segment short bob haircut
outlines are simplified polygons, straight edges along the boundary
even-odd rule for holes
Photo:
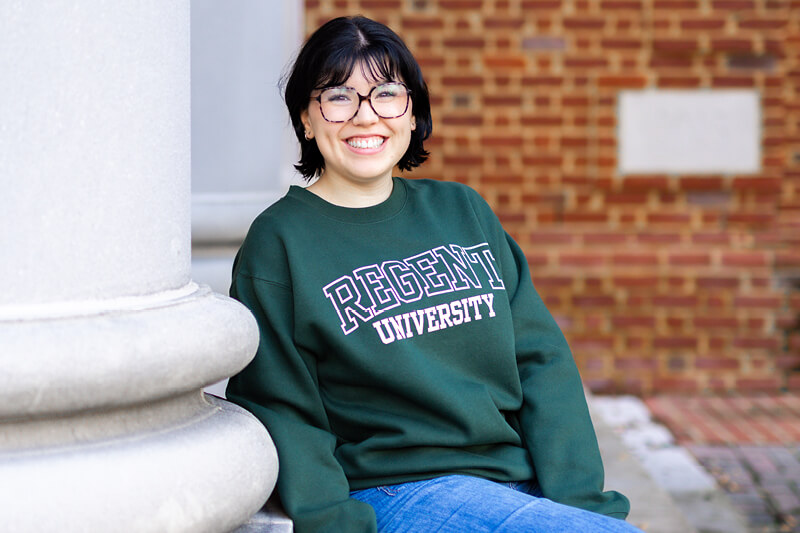
[[[285,88],[285,100],[295,132],[301,147],[301,158],[295,167],[307,181],[323,172],[326,163],[314,140],[305,140],[305,131],[300,114],[308,108],[312,90],[343,85],[359,63],[363,64],[365,77],[376,81],[391,80],[402,81],[409,88],[416,127],[412,132],[408,149],[398,163],[400,170],[409,170],[422,164],[429,157],[422,144],[432,133],[432,122],[428,90],[417,62],[400,37],[385,25],[361,16],[335,18],[327,22],[312,34],[301,49],[288,77]]]

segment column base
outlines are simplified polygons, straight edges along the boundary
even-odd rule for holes
[[[199,391],[179,399],[191,417],[154,430],[135,432],[109,439],[0,453],[0,499],[3,503],[0,518],[4,530],[12,531],[69,533],[107,531],[154,533],[189,532],[193,533],[230,531],[244,523],[261,508],[274,487],[277,475],[277,453],[263,425],[243,409],[213,396],[204,396]]]

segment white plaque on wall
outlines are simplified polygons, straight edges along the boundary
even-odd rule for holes
[[[622,91],[619,96],[618,107],[619,171],[623,174],[640,173],[711,173],[718,174],[759,172],[761,164],[761,123],[760,96],[757,90],[662,90]]]

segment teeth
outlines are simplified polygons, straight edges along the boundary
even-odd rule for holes
[[[383,137],[375,136],[377,137],[361,138],[356,138],[348,139],[347,142],[349,145],[355,148],[367,149],[368,148],[376,148],[382,145],[384,141]]]

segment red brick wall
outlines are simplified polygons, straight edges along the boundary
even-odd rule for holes
[[[800,0],[306,0],[307,31],[335,16],[360,13],[388,24],[404,38],[422,65],[432,96],[434,123],[430,160],[410,176],[462,181],[480,190],[527,253],[536,286],[568,337],[585,381],[595,391],[632,393],[775,390],[800,387]],[[621,175],[617,170],[616,105],[619,90],[649,88],[732,88],[757,88],[763,102],[762,171],[756,175]]]

